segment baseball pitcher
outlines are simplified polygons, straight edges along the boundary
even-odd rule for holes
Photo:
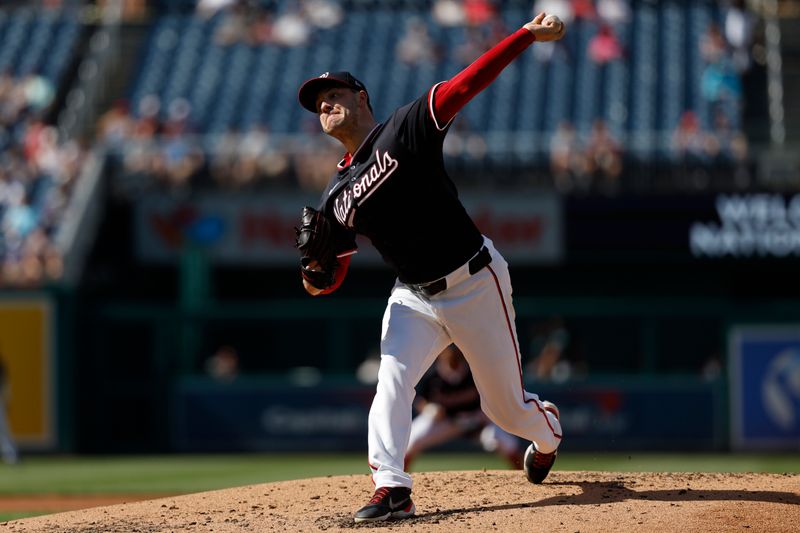
[[[531,442],[523,457],[525,474],[532,483],[542,483],[553,465],[562,436],[557,407],[524,390],[508,265],[489,239],[481,234],[460,202],[455,185],[446,172],[442,152],[444,138],[457,112],[494,80],[509,63],[536,41],[552,41],[562,38],[566,28],[556,17],[539,14],[451,79],[435,84],[417,99],[397,109],[383,123],[375,120],[367,88],[349,72],[326,72],[303,83],[297,95],[302,106],[319,117],[323,132],[340,141],[346,151],[316,207],[304,207],[296,243],[301,255],[301,273],[306,291],[313,295],[329,294],[340,286],[347,273],[352,254],[356,252],[355,234],[366,235],[397,275],[382,322],[381,359],[376,394],[369,414],[368,445],[369,464],[376,489],[368,503],[354,514],[356,523],[414,516],[415,507],[411,498],[412,478],[404,469],[404,457],[409,441],[416,384],[444,348],[453,342],[461,349],[470,366],[484,412],[501,428]]]

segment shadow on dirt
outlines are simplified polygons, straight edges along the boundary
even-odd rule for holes
[[[496,505],[488,505],[448,509],[443,509],[417,514],[414,518],[403,520],[403,523],[414,524],[438,523],[444,520],[465,519],[469,514],[563,505],[592,505],[623,502],[629,500],[642,500],[672,502],[718,501],[747,501],[781,503],[789,505],[800,505],[800,496],[788,492],[757,490],[753,491],[743,490],[721,490],[681,488],[653,490],[638,490],[627,487],[623,482],[616,481],[582,482],[560,481],[548,483],[542,486],[580,487],[582,492],[574,495],[558,495],[527,503],[520,503]],[[398,525],[397,521],[367,524],[354,524],[350,515],[336,519],[336,526],[346,528],[379,527],[389,527]]]

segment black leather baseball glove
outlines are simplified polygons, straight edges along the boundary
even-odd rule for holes
[[[304,279],[318,289],[326,289],[333,285],[338,261],[334,252],[331,226],[324,214],[311,207],[305,206],[302,211],[300,228],[295,228],[296,236],[295,246],[301,251],[301,272]]]

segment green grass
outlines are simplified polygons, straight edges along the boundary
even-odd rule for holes
[[[4,512],[0,512],[0,523],[13,520],[48,514],[50,514],[46,512],[10,512],[6,513]]]
[[[112,493],[138,493],[153,494],[186,493],[275,481],[335,475],[368,474],[366,458],[363,454],[243,454],[237,455],[102,456],[35,456],[26,458],[21,464],[13,467],[0,465],[0,495],[54,493],[71,494]],[[678,454],[632,453],[623,454],[561,453],[555,470],[633,471],[780,472],[800,473],[800,454]],[[502,469],[507,467],[499,457],[488,454],[473,454],[429,453],[420,457],[414,465],[413,471]]]

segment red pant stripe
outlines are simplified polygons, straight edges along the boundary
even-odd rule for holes
[[[561,435],[557,434],[551,424],[540,402],[536,400],[525,398],[524,386],[520,354],[507,308],[497,275],[490,265],[486,267],[492,275],[501,300],[506,320],[507,327],[514,347],[519,377],[520,388],[522,397],[524,403],[535,403],[536,407],[544,417],[547,424],[553,434],[556,438],[561,439]]]

